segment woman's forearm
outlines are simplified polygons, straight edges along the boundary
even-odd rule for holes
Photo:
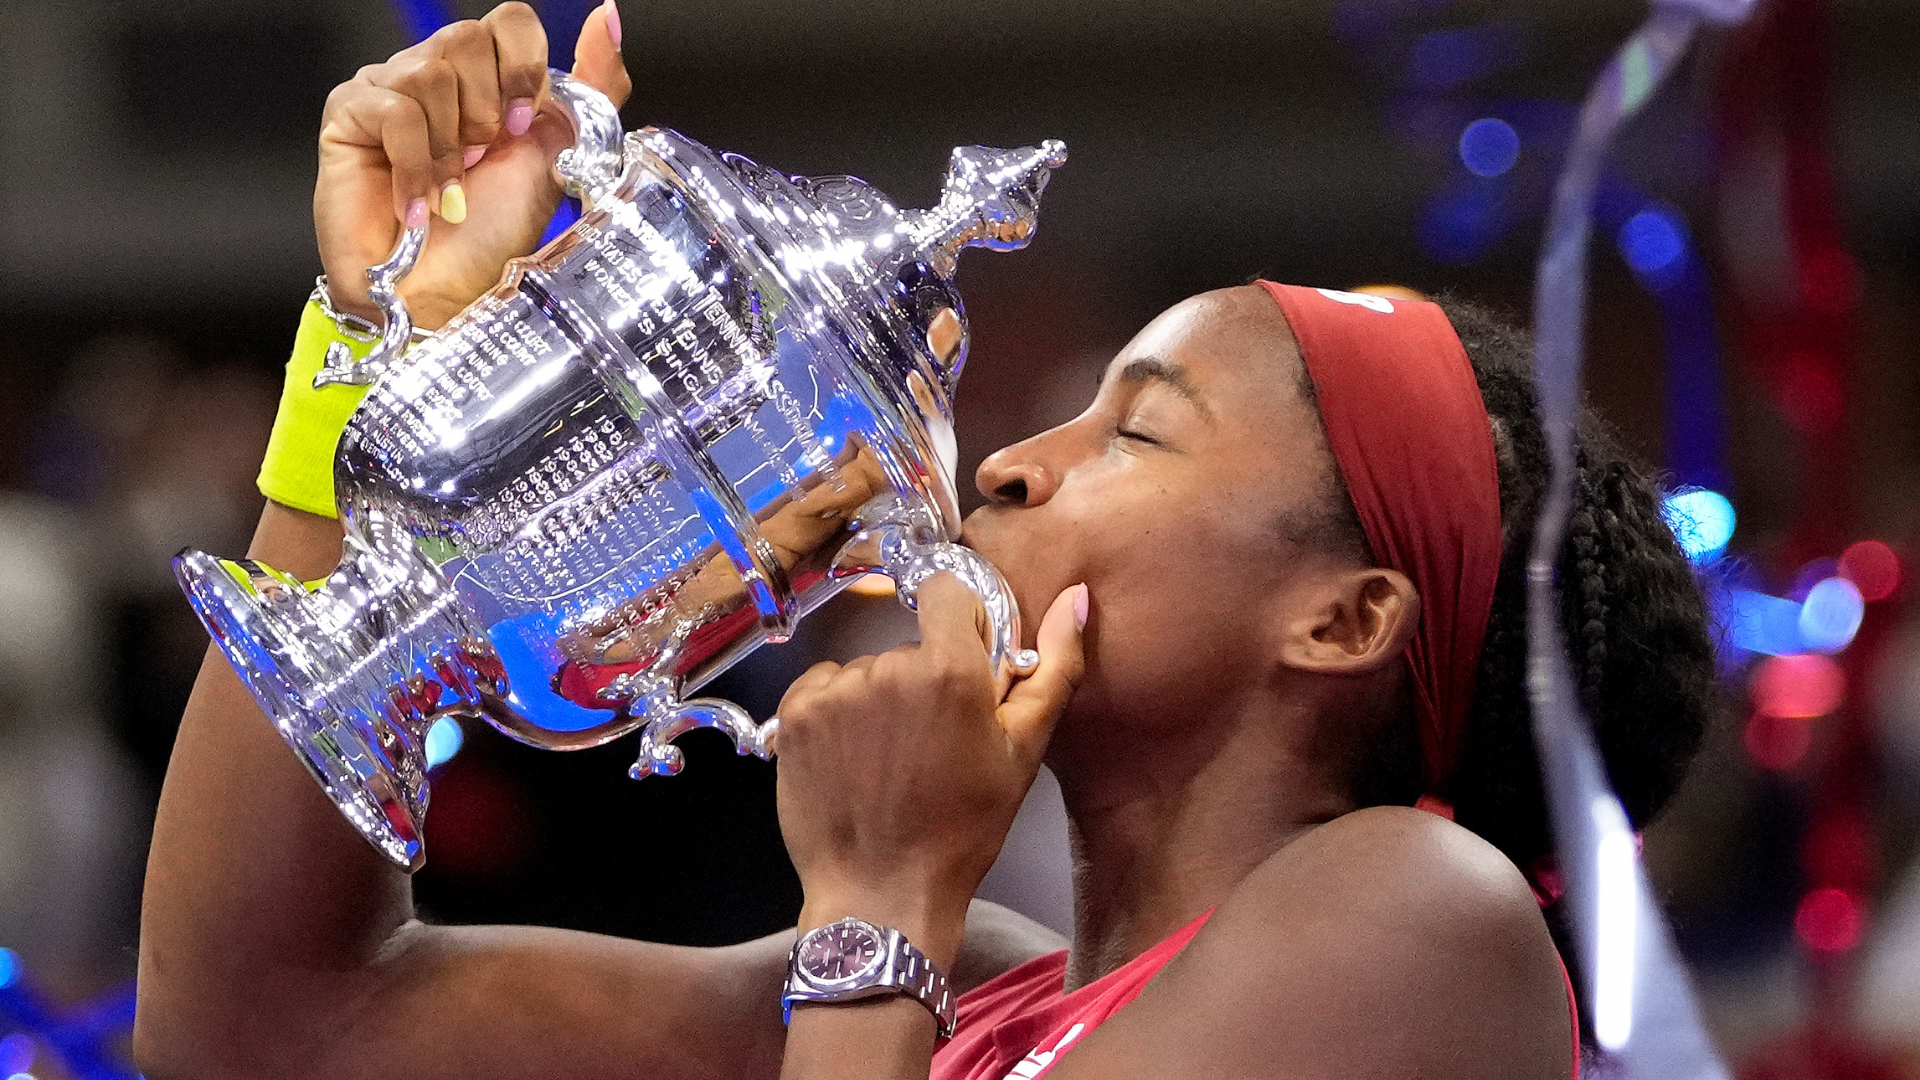
[[[292,1050],[377,979],[377,959],[412,913],[409,880],[358,836],[296,761],[219,651],[210,649],[184,713],[158,808],[144,895],[135,1050],[149,1076],[208,1075],[276,1068],[275,1052]],[[306,580],[328,573],[341,555],[337,522],[268,503],[249,555]]]

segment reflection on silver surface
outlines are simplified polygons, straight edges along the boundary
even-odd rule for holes
[[[335,480],[348,549],[340,567],[313,593],[271,567],[183,552],[175,571],[203,621],[278,727],[355,826],[395,862],[417,868],[428,789],[421,744],[432,720],[449,713],[477,715],[524,742],[557,750],[593,746],[643,728],[636,777],[680,768],[672,738],[697,725],[727,730],[742,753],[768,754],[763,735],[736,705],[681,698],[763,642],[786,640],[796,621],[870,569],[892,574],[906,602],[929,575],[952,570],[982,598],[995,625],[992,661],[1003,673],[1016,663],[1020,622],[1009,590],[984,559],[947,541],[959,531],[950,397],[967,351],[964,311],[949,279],[961,247],[1020,248],[1034,231],[1040,193],[1065,147],[956,149],[939,206],[905,213],[854,177],[790,178],[658,128],[625,135],[612,158],[598,96],[556,73],[554,82],[583,135],[559,166],[590,207],[573,227],[537,254],[511,263],[501,283],[429,339],[376,361],[372,388],[341,440]],[[418,241],[403,234],[395,259],[374,271],[396,277],[410,267]],[[390,330],[406,321],[392,288],[382,296]]]

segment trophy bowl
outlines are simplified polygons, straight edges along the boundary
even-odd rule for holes
[[[659,128],[625,133],[604,96],[556,71],[552,98],[573,120],[579,139],[555,166],[584,207],[580,219],[433,335],[409,345],[411,323],[394,287],[419,254],[425,229],[404,231],[391,260],[367,272],[387,317],[380,345],[357,365],[341,348],[316,380],[372,384],[340,441],[334,472],[346,554],[317,589],[267,565],[187,550],[174,559],[175,574],[204,624],[284,738],[354,826],[397,865],[419,868],[428,791],[425,732],[443,715],[478,717],[532,746],[576,750],[640,731],[635,777],[678,772],[684,759],[671,740],[696,726],[723,729],[741,752],[769,756],[769,731],[728,701],[685,697],[760,644],[786,640],[797,621],[865,572],[888,573],[905,604],[932,574],[951,571],[981,598],[993,626],[990,660],[1002,675],[1030,665],[1011,592],[989,563],[951,540],[959,533],[951,398],[966,355],[966,318],[951,277],[962,247],[1021,248],[1034,231],[1041,190],[1066,153],[1057,141],[1018,150],[956,148],[938,206],[905,212],[855,177],[789,177]]]

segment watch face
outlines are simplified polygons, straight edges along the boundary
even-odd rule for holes
[[[877,963],[881,948],[881,938],[870,929],[858,924],[836,923],[809,933],[802,944],[797,957],[797,964],[808,977],[822,981],[843,981],[863,974]]]

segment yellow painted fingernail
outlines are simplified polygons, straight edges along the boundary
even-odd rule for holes
[[[450,224],[458,224],[464,221],[467,215],[466,199],[463,186],[457,181],[445,186],[441,195],[440,216]]]

